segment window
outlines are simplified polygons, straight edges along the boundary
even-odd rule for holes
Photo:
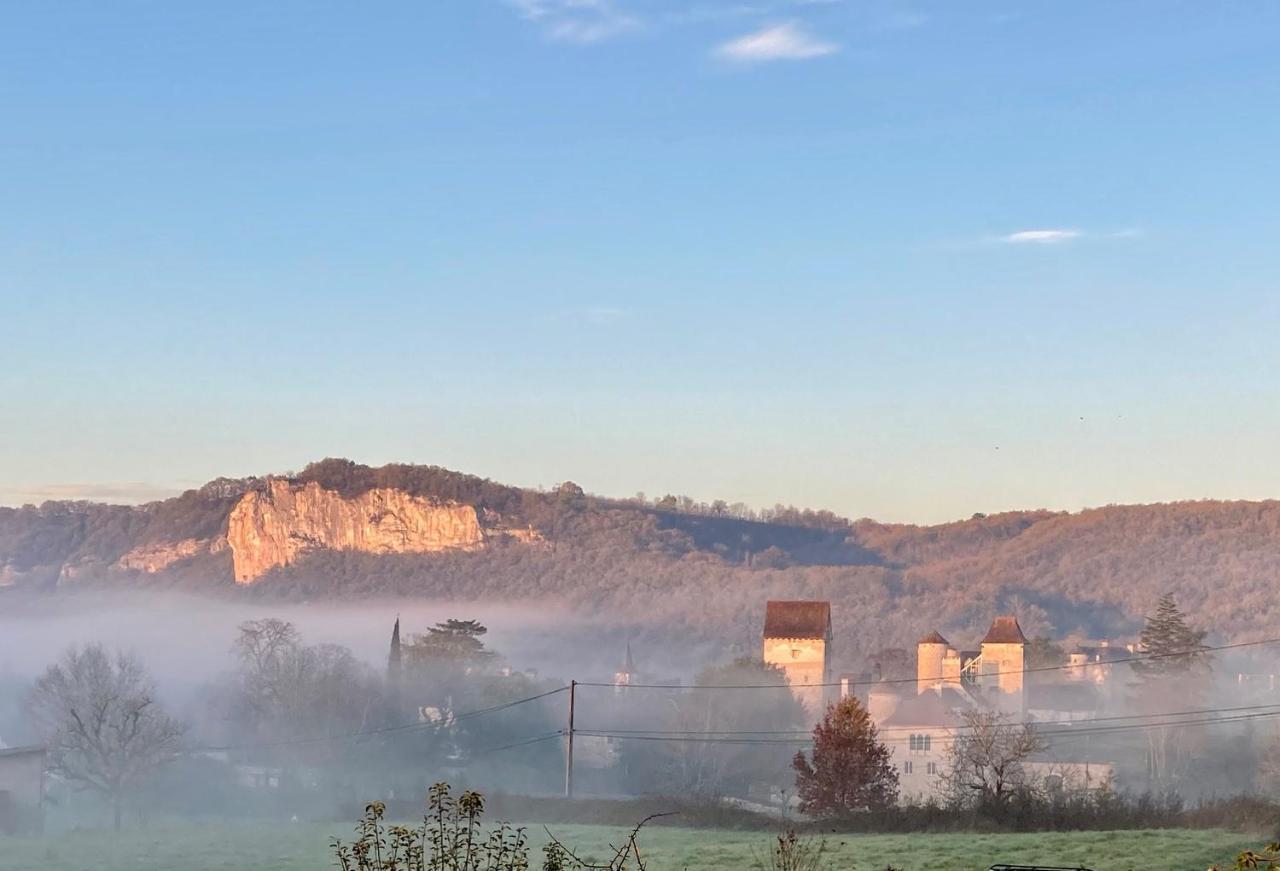
[[[929,751],[931,748],[931,735],[923,734],[913,734],[909,736],[909,749],[912,751]]]
[[[936,775],[938,772],[938,768],[936,762],[928,762],[926,770],[928,775]]]
[[[912,774],[913,767],[913,763],[910,761],[906,761],[902,763],[902,770],[904,774]]]

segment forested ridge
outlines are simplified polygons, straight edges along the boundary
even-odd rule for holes
[[[1045,511],[1012,512],[932,526],[887,524],[780,506],[764,511],[677,496],[619,499],[591,496],[569,482],[548,492],[520,489],[435,467],[396,465],[373,468],[341,460],[324,460],[290,477],[351,496],[376,487],[399,489],[436,501],[468,504],[539,531],[541,544],[496,543],[477,553],[381,556],[321,550],[286,568],[274,570],[248,589],[235,589],[226,551],[202,553],[153,574],[119,568],[119,558],[138,546],[217,538],[235,502],[264,479],[219,480],[178,497],[137,507],[64,502],[0,510],[0,596],[62,594],[86,587],[175,588],[228,595],[298,598],[398,595],[493,601],[526,599],[653,625],[746,646],[757,636],[764,600],[785,597],[830,599],[846,655],[903,644],[935,626],[962,644],[999,611],[1016,610],[1029,634],[1098,636],[1130,633],[1167,590],[1217,639],[1264,635],[1277,616],[1273,592],[1280,575],[1280,502],[1193,502],[1097,508],[1070,514]]]

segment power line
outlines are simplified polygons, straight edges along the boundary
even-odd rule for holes
[[[1208,715],[1252,711],[1280,709],[1280,703],[1219,708],[1209,708],[1082,718],[1077,720],[1057,721],[1024,720],[1001,724],[1010,727],[1029,726],[1050,729],[1061,727],[1069,728],[1081,724],[1130,720],[1141,720],[1198,715]],[[694,735],[763,736],[812,736],[812,730],[681,730],[601,728],[597,730],[579,730],[584,731],[606,731],[621,738],[630,735]],[[917,733],[928,726],[912,726],[878,727],[877,733],[898,732]],[[955,727],[950,730],[954,732],[970,727]]]
[[[555,731],[542,735],[495,747],[487,748],[469,753],[472,756],[480,756],[543,742],[555,738],[561,738],[564,734],[564,730],[555,730]]]
[[[1092,727],[1080,729],[1060,728],[1042,731],[1040,736],[1051,742],[1060,738],[1071,738],[1119,732],[1141,731],[1155,728],[1174,727],[1191,727],[1225,725],[1280,717],[1280,710],[1225,717],[1215,717],[1154,723],[1140,723]],[[758,746],[797,746],[809,743],[812,738],[781,738],[721,737],[710,735],[623,734],[592,730],[579,730],[581,735],[625,740]],[[966,737],[965,733],[952,732],[948,736],[940,736],[940,740]],[[902,738],[893,738],[880,743],[887,744],[906,744]]]
[[[348,740],[414,730],[438,729],[459,722],[504,710],[555,695],[568,689],[562,686],[539,694],[484,708],[466,712],[455,716],[446,721],[436,722],[417,722],[335,735],[292,739],[243,745],[211,746],[196,748],[187,752],[225,752],[264,749]]]
[[[873,686],[894,684],[919,683],[918,677],[873,680],[824,682],[798,685],[782,684],[694,684],[687,685],[579,682],[577,686],[622,689],[709,690],[744,689],[785,689],[789,690],[831,687]],[[1015,670],[985,672],[981,676],[985,678],[1009,675],[1022,675],[1065,670],[1135,663],[1174,657],[1182,657],[1280,643],[1280,637],[1163,653],[1143,654],[1100,662],[1072,663]]]
[[[457,715],[452,718],[452,722],[458,722],[475,717],[481,716],[552,696],[568,690],[568,686],[562,686],[557,688],[532,696]]]

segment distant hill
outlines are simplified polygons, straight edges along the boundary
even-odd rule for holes
[[[591,496],[569,482],[553,491],[530,491],[435,467],[392,465],[376,468],[330,459],[313,464],[295,476],[216,481],[172,499],[136,507],[60,502],[0,510],[0,596],[53,595],[88,588],[171,588],[229,595],[301,598],[400,595],[462,600],[532,600],[726,644],[754,645],[766,598],[829,598],[846,663],[878,648],[904,646],[935,626],[959,643],[978,633],[997,611],[1016,611],[1029,634],[1100,636],[1132,632],[1163,591],[1173,591],[1194,619],[1222,639],[1264,635],[1278,616],[1274,594],[1280,575],[1280,503],[1209,501],[1099,508],[1071,514],[1042,511],[1013,512],[934,526],[892,525],[779,506],[764,512],[671,496],[648,502]]]

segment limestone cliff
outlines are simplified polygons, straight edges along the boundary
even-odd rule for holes
[[[291,564],[303,554],[316,549],[351,550],[375,554],[428,553],[456,550],[475,550],[484,546],[486,534],[475,508],[469,505],[437,502],[389,488],[374,488],[349,499],[314,482],[303,484],[272,478],[264,489],[250,491],[234,506],[228,519],[227,540],[233,555],[235,582],[251,583],[272,568]]]
[[[177,562],[205,553],[219,553],[227,547],[227,540],[221,537],[210,539],[197,539],[191,538],[172,543],[164,542],[139,545],[122,556],[115,564],[116,568],[138,571],[153,574],[162,571]]]

